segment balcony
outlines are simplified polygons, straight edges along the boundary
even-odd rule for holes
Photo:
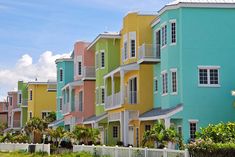
[[[137,104],[137,91],[129,91],[128,94],[128,104]]]
[[[28,105],[28,100],[26,99],[27,100],[23,100],[22,105],[22,107],[27,107]]]
[[[105,109],[108,110],[117,108],[121,106],[121,94],[119,91],[117,94],[116,92],[113,96],[111,95],[112,96],[107,96],[105,102]]]
[[[8,108],[7,104],[2,104],[2,106],[0,108],[0,113],[7,113],[8,112]]]
[[[122,54],[122,61],[123,65],[124,63],[127,59],[127,50],[124,49],[126,48],[122,48],[121,50]]]
[[[94,80],[96,76],[95,74],[96,74],[95,66],[84,66],[83,69],[83,80]]]
[[[159,63],[160,61],[160,45],[158,44],[154,45],[150,44],[141,44],[143,45],[139,46],[138,51],[138,63],[140,64],[145,62],[150,63]]]
[[[57,84],[55,83],[48,83],[47,87],[47,91],[50,92],[55,92],[57,89]]]

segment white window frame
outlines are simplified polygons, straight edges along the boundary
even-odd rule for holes
[[[134,105],[134,104],[138,104],[138,76],[136,75],[132,76],[128,79],[128,86],[127,85],[128,91],[127,95],[128,97],[128,103]],[[134,80],[135,78],[136,80],[136,91],[135,90],[134,92],[136,92],[136,99],[136,103],[132,102],[134,99],[133,100],[130,98],[131,96],[130,92],[133,92],[133,91],[131,91],[130,87],[129,89],[130,85],[130,82]]]
[[[159,90],[159,82],[157,77],[154,77],[154,92],[156,94],[158,93],[158,90]],[[156,90],[156,86],[157,86],[157,90]],[[156,82],[157,81],[157,82]],[[156,84],[157,83],[157,84]]]
[[[119,127],[115,125],[112,127],[112,137],[114,138],[118,138],[119,136]],[[117,128],[117,136],[114,137],[114,127]]]
[[[198,66],[198,71],[197,69],[198,77],[198,86],[201,87],[218,87],[222,86],[220,84],[220,66],[200,66],[202,65]],[[218,84],[210,84],[210,70],[218,70]],[[207,71],[207,84],[200,84],[200,69],[206,69]]]
[[[9,105],[12,106],[13,104],[13,97],[11,96],[9,96]]]
[[[64,71],[61,67],[59,70],[59,82],[63,82],[64,78]],[[62,71],[62,75],[61,77],[61,73]]]
[[[128,59],[128,43],[127,34],[124,34],[123,39],[123,52],[121,53],[125,53],[121,55],[124,55],[124,58],[122,58],[124,62],[125,61]],[[126,44],[126,48],[125,46]]]
[[[195,133],[197,130],[198,126],[197,126],[199,121],[197,119],[191,119],[187,121],[189,122],[189,137],[190,137],[190,139],[193,139],[193,138],[191,138],[191,123],[196,124],[196,127],[195,127]],[[194,139],[195,139],[195,138]]]
[[[19,91],[18,94],[18,104],[22,104],[22,91]]]
[[[59,110],[62,111],[63,107],[63,98],[61,96],[59,99]]]
[[[165,70],[161,72],[162,84],[162,96],[164,96],[168,95],[168,91],[169,93],[168,89],[169,91],[168,86],[168,74],[166,70]]]
[[[100,69],[104,69],[105,67],[105,52],[106,51],[102,50],[100,52]],[[104,62],[104,66],[102,66],[102,62]],[[102,59],[102,55],[103,53],[103,57]]]
[[[136,58],[136,50],[137,50],[136,47],[137,47],[136,44],[136,32],[129,32],[129,54],[130,58]],[[131,41],[134,40],[135,42],[135,47],[134,48],[135,54],[133,57],[132,54],[132,50]]]
[[[172,69],[170,69],[171,75],[171,95],[177,95],[178,91],[178,73],[176,68]],[[173,77],[173,73],[177,73],[176,74],[175,78],[176,76],[175,80],[176,79],[175,81],[176,85],[175,85],[176,87],[176,91],[173,91],[173,80],[174,82]]]
[[[78,66],[77,64],[78,68],[77,66],[78,70],[77,68],[77,74],[78,76],[82,76],[82,61],[78,61]],[[80,64],[79,65],[79,63],[80,63]]]
[[[166,22],[162,24],[161,31],[161,48],[165,48],[167,45],[167,23]]]
[[[33,93],[32,89],[28,90],[30,91],[29,94],[29,100],[32,101],[33,99]]]
[[[171,46],[176,45],[177,41],[177,26],[176,19],[172,19],[168,22],[170,22],[171,32],[171,45],[170,43]],[[173,37],[173,33],[172,24],[175,23],[175,31],[174,29],[175,33],[175,42],[172,42]]]

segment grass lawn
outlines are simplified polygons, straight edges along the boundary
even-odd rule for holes
[[[34,154],[22,153],[16,152],[8,153],[0,152],[0,157],[42,157],[42,154]],[[81,152],[83,153],[72,153],[68,154],[54,155],[49,156],[51,157],[91,157],[93,156],[88,153]],[[46,157],[46,156],[49,157],[46,155],[43,156]]]

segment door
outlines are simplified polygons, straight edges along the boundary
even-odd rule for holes
[[[137,102],[137,78],[135,77],[129,80],[129,103],[132,104],[136,104]]]
[[[161,40],[160,42],[161,39],[160,34],[160,30],[156,32],[156,54],[157,58],[161,59],[160,58],[161,54],[160,52],[161,48],[160,49],[161,45],[160,47]]]
[[[133,126],[129,126],[129,132],[128,136],[129,140],[128,140],[130,145],[132,145],[133,147],[134,143],[134,130]]]
[[[104,133],[104,129],[102,128],[100,128],[100,140],[101,144],[104,144],[104,140],[105,136]]]

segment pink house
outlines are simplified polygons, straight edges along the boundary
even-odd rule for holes
[[[64,95],[63,97],[66,99],[65,97],[69,97],[71,96],[70,100],[67,101],[70,102],[69,107],[70,113],[64,115],[65,128],[70,125],[70,129],[75,125],[82,124],[83,120],[93,115],[94,115],[95,109],[95,56],[93,56],[96,54],[90,51],[87,51],[87,47],[89,43],[81,41],[77,42],[76,42],[74,46],[74,50],[72,56],[74,60],[74,81],[68,84],[63,88],[62,87],[62,92]]]
[[[18,107],[18,103],[17,99],[18,93],[17,91],[10,91],[12,92],[8,92],[8,96],[7,100],[8,104],[8,128],[10,128],[16,130],[20,130],[21,128],[21,109],[22,108]]]
[[[0,102],[0,123],[5,124],[9,123],[8,122],[8,107],[7,102]]]

